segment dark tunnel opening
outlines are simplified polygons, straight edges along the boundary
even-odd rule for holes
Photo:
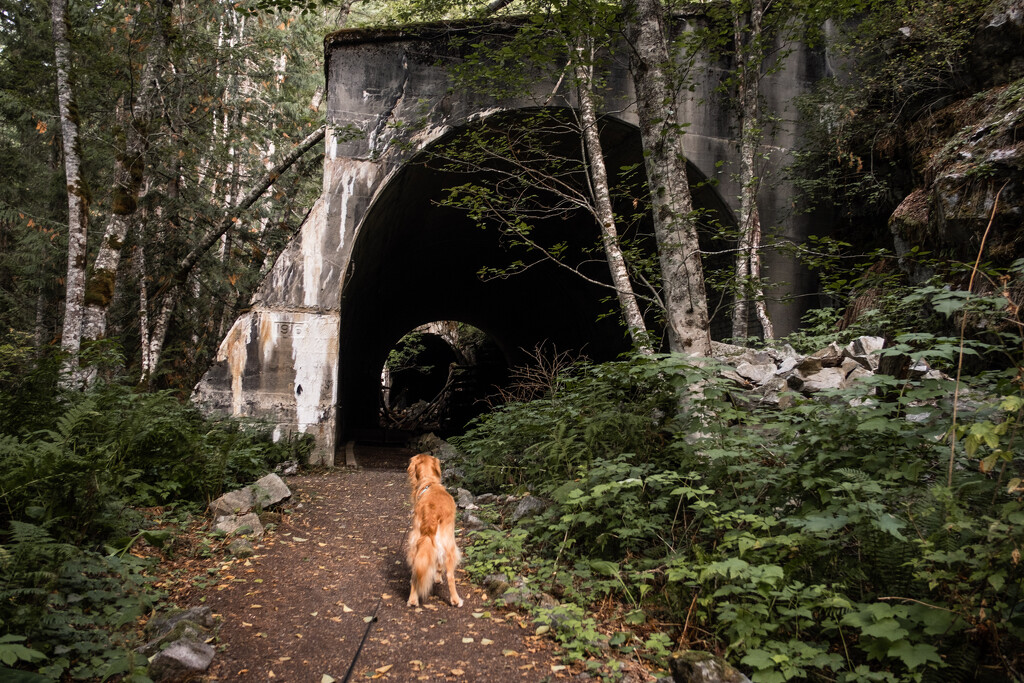
[[[481,228],[465,210],[440,204],[448,189],[466,182],[466,176],[445,169],[424,152],[396,172],[377,196],[357,234],[342,293],[338,374],[338,444],[351,440],[388,440],[381,373],[390,353],[406,333],[432,321],[457,321],[477,328],[490,339],[506,368],[525,363],[538,347],[580,355],[598,362],[611,360],[630,350],[629,340],[608,287],[608,270],[602,254],[594,250],[600,235],[592,215],[583,211],[567,211],[537,218],[535,231],[547,245],[561,245],[585,278],[546,259],[534,260],[497,228]],[[643,159],[638,130],[627,124],[608,119],[602,123],[601,137],[612,184],[618,188],[617,213],[631,218],[624,238],[634,240],[637,249],[653,255],[654,241],[643,236],[650,231],[644,191],[635,178],[642,176]],[[715,192],[694,170],[695,206],[721,221],[730,222],[728,211]],[[553,149],[579,157],[579,138],[553,139]],[[446,432],[459,434],[473,410],[452,416]],[[528,114],[513,111],[487,120],[492,128]],[[472,176],[473,182],[484,186],[498,179],[480,171]],[[529,265],[511,276],[497,273],[518,261]],[[445,145],[466,129],[450,133],[432,146]],[[649,325],[657,330],[657,313],[650,310]],[[480,276],[486,267],[492,276]]]

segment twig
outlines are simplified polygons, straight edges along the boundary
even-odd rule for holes
[[[959,352],[953,400],[952,424],[950,438],[950,455],[947,476],[947,487],[951,489],[955,458],[956,436],[956,427],[958,411],[958,399],[960,390],[965,341],[965,334],[967,318],[967,311],[962,312]],[[973,290],[973,285],[975,277],[979,268],[986,241],[995,218],[999,198],[1009,181],[1008,179],[996,194],[989,222],[984,232],[978,252],[971,274],[968,285],[968,296]]]

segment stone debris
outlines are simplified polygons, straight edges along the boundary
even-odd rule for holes
[[[213,531],[218,534],[228,535],[248,536],[254,538],[259,538],[263,536],[264,532],[264,528],[261,523],[257,514],[251,512],[244,515],[234,515],[220,516],[215,519]]]
[[[297,474],[299,469],[299,463],[295,460],[289,460],[278,464],[275,468],[274,472],[283,476],[293,476]]]
[[[517,504],[511,515],[511,522],[515,523],[526,517],[539,513],[548,507],[551,504],[535,496],[525,495]]]
[[[749,678],[728,664],[724,659],[708,652],[690,650],[673,654],[668,662],[671,673],[670,681],[674,683],[750,683]]]
[[[459,509],[472,510],[478,509],[478,507],[475,503],[475,497],[467,490],[463,488],[456,488],[456,504]]]
[[[145,625],[145,632],[152,639],[136,651],[149,658],[148,677],[158,683],[192,680],[207,670],[214,657],[215,649],[205,642],[210,636],[210,631],[217,624],[209,606],[202,606],[155,616]]]
[[[260,509],[264,509],[276,504],[290,497],[291,493],[284,481],[276,474],[272,473],[265,476],[249,487],[253,493],[254,501],[254,507]]]
[[[147,675],[156,683],[167,683],[190,680],[206,671],[212,662],[215,655],[215,649],[211,645],[186,639],[182,639],[174,642],[151,658]]]
[[[843,346],[833,342],[812,354],[800,355],[787,344],[779,349],[756,350],[716,342],[712,344],[713,358],[726,365],[719,375],[732,381],[737,387],[749,390],[750,394],[736,395],[736,400],[744,404],[771,405],[785,407],[796,397],[813,395],[819,392],[847,388],[879,371],[880,360],[879,351],[885,346],[883,337],[862,336]],[[911,366],[908,371],[910,378],[949,379],[944,374],[932,368],[923,359]]]
[[[290,497],[291,493],[284,481],[276,474],[267,475],[251,485],[225,494],[209,504],[209,509],[214,517],[214,532],[219,534],[245,536],[260,538],[264,533],[264,527],[260,515],[266,515],[266,509]]]

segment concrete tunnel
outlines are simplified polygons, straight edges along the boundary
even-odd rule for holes
[[[591,283],[549,261],[542,261],[520,273],[504,278],[483,278],[478,274],[482,267],[501,268],[530,254],[509,244],[497,228],[482,228],[463,210],[438,204],[448,188],[468,181],[465,176],[438,168],[428,149],[397,170],[370,206],[353,247],[341,294],[338,371],[338,445],[352,439],[373,439],[381,436],[378,412],[381,392],[381,371],[389,352],[404,335],[420,325],[439,320],[459,321],[477,327],[491,338],[509,367],[523,362],[536,346],[581,354],[594,361],[610,361],[631,348],[611,290]],[[643,193],[636,178],[643,178],[642,153],[638,128],[607,118],[602,124],[601,136],[612,184],[619,188],[616,211],[624,216],[635,212],[636,201]],[[589,252],[598,238],[598,229],[591,215],[578,211],[570,215],[546,218],[534,231],[550,241],[565,241],[588,278],[609,282],[604,254]],[[706,212],[705,219],[732,223],[730,214],[712,186],[691,167],[695,207]],[[639,236],[650,232],[650,218],[642,217],[628,225],[625,237],[640,239],[653,254],[653,242]],[[551,141],[557,152],[578,155],[579,137]],[[497,116],[497,125],[525,114],[521,111]],[[433,144],[442,145],[460,132],[456,130]],[[474,175],[473,182],[487,184],[487,175]],[[651,311],[649,326],[658,330],[656,315]],[[620,170],[636,168],[629,181]],[[481,398],[490,388],[480,386]]]

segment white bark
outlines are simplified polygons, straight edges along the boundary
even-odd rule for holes
[[[732,321],[732,336],[739,339],[749,336],[749,310],[752,299],[765,339],[773,338],[773,327],[767,313],[760,277],[760,256],[761,226],[757,201],[757,194],[760,182],[756,164],[757,152],[761,142],[760,117],[760,75],[761,65],[763,4],[762,0],[751,0],[749,22],[745,24],[743,13],[734,8],[734,50],[736,55],[738,80],[737,91],[741,122],[741,203],[739,219],[739,236],[734,275],[735,279],[735,299]]]
[[[691,194],[688,182],[681,129],[676,123],[676,93],[669,81],[666,68],[670,63],[660,0],[622,0],[627,24],[626,29],[633,48],[633,75],[637,98],[637,108],[652,204],[654,228],[658,246],[670,347],[674,351],[703,357],[710,353],[709,319],[702,263]]]
[[[85,288],[88,206],[87,196],[81,176],[80,139],[78,114],[70,77],[71,62],[67,15],[67,0],[51,0],[51,16],[57,83],[58,108],[60,117],[69,212],[68,261],[65,285],[66,290],[61,349],[66,355],[62,371],[62,387],[77,388],[81,383],[78,373]]]
[[[576,67],[584,144],[588,160],[588,172],[594,194],[595,208],[602,235],[604,251],[622,315],[626,323],[634,347],[646,354],[653,353],[643,317],[630,281],[628,269],[619,242],[619,238],[610,195],[609,185],[597,123],[593,90],[593,67],[585,65],[579,60]]]

